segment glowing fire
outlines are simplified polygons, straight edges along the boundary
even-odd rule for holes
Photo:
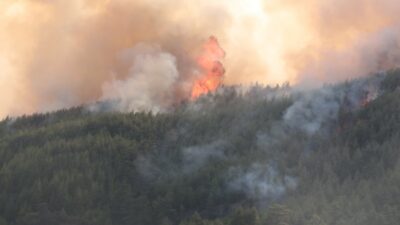
[[[378,94],[377,90],[371,90],[373,89],[366,91],[364,95],[362,100],[361,101],[360,106],[364,107],[368,105],[371,101],[375,100],[378,96]]]
[[[217,39],[212,35],[204,45],[202,52],[197,59],[197,63],[201,71],[201,74],[197,80],[195,80],[192,90],[191,97],[193,99],[195,99],[202,95],[216,90],[222,83],[223,77],[225,70],[223,65],[221,61],[225,56],[224,50],[220,47]]]

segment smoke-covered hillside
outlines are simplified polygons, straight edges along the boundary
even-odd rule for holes
[[[75,108],[52,113],[4,119],[0,124],[0,225],[86,224],[91,225],[170,225],[174,224],[187,225],[349,225],[397,225],[400,220],[400,89],[400,70],[392,71],[336,85],[327,85],[314,91],[299,91],[288,86],[272,87],[254,86],[250,88],[238,87],[222,87],[216,93],[201,97],[194,102],[185,102],[167,112],[156,114],[147,112],[121,113],[110,111],[107,103],[98,103],[94,112],[92,106]]]

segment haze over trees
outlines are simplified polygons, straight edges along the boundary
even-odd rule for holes
[[[400,220],[400,88],[400,70],[393,70],[385,73],[336,85],[328,85],[315,91],[297,92],[288,86],[274,87],[254,86],[246,91],[239,87],[223,87],[217,93],[199,98],[196,102],[182,103],[170,112],[157,114],[149,112],[124,113],[112,112],[92,112],[83,106],[50,113],[4,119],[0,124],[0,225],[84,225],[246,225],[397,225]]]

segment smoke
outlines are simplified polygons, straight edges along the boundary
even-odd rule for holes
[[[218,10],[211,10],[202,9],[198,12],[191,11],[188,3],[183,2],[177,7],[168,1],[127,1],[123,0],[111,1],[85,1],[81,0],[59,1],[24,0],[18,1],[9,0],[0,2],[0,29],[8,32],[2,32],[0,43],[0,61],[2,65],[0,79],[4,94],[0,103],[0,111],[2,116],[9,114],[13,115],[58,109],[100,100],[104,97],[115,97],[104,93],[104,87],[118,80],[123,82],[129,76],[132,65],[121,61],[120,57],[121,53],[133,48],[140,43],[155,43],[162,47],[163,51],[172,55],[176,58],[176,66],[179,73],[179,80],[185,80],[192,76],[193,60],[197,54],[200,47],[207,37],[214,32],[217,26],[222,26],[223,21],[217,18]],[[198,17],[200,12],[206,17],[213,20],[201,22]],[[187,11],[192,18],[183,19]],[[197,33],[207,27],[207,32]]]
[[[293,128],[297,128],[306,132],[311,135],[318,131],[324,123],[329,123],[336,119],[340,107],[341,95],[343,93],[337,93],[331,88],[325,88],[311,93],[307,93],[300,99],[293,104],[286,112],[284,116],[284,120],[286,124]]]
[[[226,144],[222,141],[218,140],[210,144],[198,146],[194,146],[188,147],[182,150],[183,160],[183,169],[186,173],[190,173],[199,169],[212,159],[221,159],[225,157],[224,150]]]
[[[169,149],[165,155],[165,152],[160,152],[156,154],[144,154],[139,156],[134,163],[140,175],[145,179],[151,181],[159,180],[158,181],[170,182],[171,179],[179,179],[196,175],[213,162],[223,162],[227,160],[225,153],[227,147],[225,142],[221,140],[216,140],[209,144],[196,145],[180,148],[176,151],[175,149]]]
[[[321,145],[325,140],[332,141],[331,137],[335,137],[346,119],[340,115],[355,115],[361,109],[383,93],[381,83],[386,74],[377,74],[373,76],[333,85],[328,85],[312,90],[298,90],[285,85],[281,87],[261,86],[253,86],[249,88],[235,87],[222,87],[212,95],[207,95],[196,101],[181,105],[175,113],[170,115],[174,117],[174,125],[161,137],[154,144],[154,150],[141,154],[135,161],[135,166],[144,179],[153,182],[163,182],[167,183],[173,180],[185,180],[210,174],[214,177],[224,178],[213,183],[226,193],[242,196],[263,206],[286,195],[301,185],[301,177],[297,168],[310,156],[310,151],[321,150]],[[210,171],[218,171],[217,175]]]
[[[111,101],[114,103],[112,109],[124,112],[150,110],[154,112],[161,112],[167,109],[174,103],[177,83],[179,74],[176,63],[176,58],[172,55],[168,53],[162,52],[159,46],[151,46],[140,44],[133,48],[125,51],[121,55],[121,60],[131,65],[125,78],[119,79],[114,77],[113,80],[104,83],[100,100],[104,102]],[[97,110],[99,105],[95,105],[91,109]]]
[[[321,57],[325,60],[319,60],[311,61],[300,75],[300,85],[306,87],[315,86],[324,82],[335,82],[339,80],[344,80],[350,78],[355,78],[368,75],[372,73],[380,72],[394,68],[400,65],[400,45],[399,32],[398,28],[393,27],[380,30],[368,36],[360,38],[355,45],[345,49],[330,51],[325,51],[321,52]]]
[[[283,117],[284,124],[292,129],[296,129],[305,132],[309,135],[313,135],[317,132],[322,130],[328,128],[337,121],[339,110],[344,106],[348,112],[359,108],[370,101],[374,100],[379,94],[379,86],[383,76],[377,76],[372,77],[351,81],[353,82],[332,86],[328,86],[311,91],[307,91],[301,94],[287,110]]]
[[[247,194],[247,196],[251,198],[260,200],[266,198],[277,198],[283,195],[288,189],[292,189],[296,188],[297,184],[296,179],[290,176],[283,176],[278,173],[276,169],[268,165],[254,164],[248,168],[242,169],[235,168],[230,171],[230,173],[237,177],[229,183],[229,187],[233,190],[238,191],[242,191]]]
[[[3,32],[0,38],[0,87],[3,93],[0,103],[0,116],[13,115],[53,110],[115,97],[128,96],[135,103],[122,102],[121,109],[138,109],[158,110],[188,94],[192,85],[196,61],[202,45],[210,35],[215,35],[226,52],[224,83],[228,85],[261,83],[272,84],[288,82],[305,86],[315,86],[327,82],[331,83],[379,71],[399,65],[399,20],[400,7],[396,0],[356,0],[351,2],[343,0],[307,0],[297,1],[291,0],[279,1],[253,0],[244,2],[239,0],[201,1],[194,7],[192,2],[181,0],[139,0],[135,1],[121,0],[72,0],[68,1],[54,0],[1,0],[0,5],[0,28]],[[161,51],[174,57],[178,77],[165,82],[173,89],[164,94],[146,91],[139,96],[133,97],[133,91],[121,82],[144,82],[147,87],[155,87],[159,81],[158,76],[154,84],[150,84],[153,77],[147,81],[132,77],[132,63],[122,63],[119,57],[122,53],[134,48],[140,43],[153,43],[161,47]],[[123,86],[127,93],[117,93],[116,88]],[[167,103],[158,105],[163,98]],[[106,86],[110,88],[110,94],[106,93]],[[173,93],[173,100],[166,100]]]

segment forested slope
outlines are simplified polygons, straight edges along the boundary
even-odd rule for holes
[[[215,94],[203,97],[194,102],[183,103],[169,112],[156,114],[148,112],[127,113],[90,111],[86,106],[50,113],[4,119],[0,124],[0,225],[53,224],[123,225],[127,224],[150,225],[161,224],[202,225],[209,224],[250,225],[254,224],[335,225],[397,224],[400,219],[400,88],[400,71],[394,70],[383,74],[335,85],[328,85],[315,91],[299,92],[287,86],[275,87],[255,86],[246,90],[240,87],[223,87]]]

